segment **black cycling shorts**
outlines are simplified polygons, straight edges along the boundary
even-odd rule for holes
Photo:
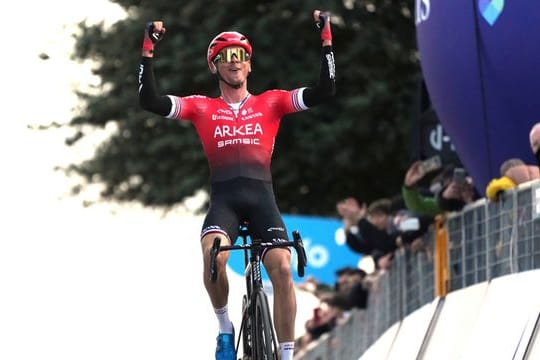
[[[244,221],[248,222],[249,235],[253,239],[260,239],[264,242],[276,242],[289,241],[287,231],[277,206],[271,182],[248,178],[240,177],[220,182],[213,182],[211,186],[210,204],[209,209],[204,221],[200,239],[210,233],[220,233],[227,236],[231,240],[231,244],[235,243],[239,235],[239,227]]]

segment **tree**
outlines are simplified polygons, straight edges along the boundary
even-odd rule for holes
[[[156,49],[155,71],[161,92],[182,96],[195,93],[218,97],[217,79],[208,72],[205,55],[209,40],[220,31],[234,29],[247,35],[254,48],[249,90],[258,93],[270,88],[292,89],[296,87],[314,85],[318,78],[320,58],[320,41],[313,24],[311,11],[319,7],[332,12],[336,71],[337,95],[331,102],[305,112],[284,116],[275,147],[273,165],[274,185],[280,208],[285,212],[323,215],[334,214],[336,200],[351,195],[365,201],[398,194],[407,160],[408,131],[413,120],[414,100],[419,73],[414,27],[413,0],[393,1],[389,0],[301,2],[290,0],[266,1],[185,1],[181,5],[163,0],[150,3],[132,0],[116,0],[130,15],[106,31],[103,24],[94,25],[80,24],[80,34],[76,36],[75,58],[79,60],[93,59],[98,63],[95,72],[102,80],[98,89],[78,93],[86,107],[69,124],[77,128],[87,125],[102,127],[112,122],[117,125],[117,132],[101,145],[92,159],[74,165],[70,168],[90,181],[105,184],[103,197],[120,201],[135,200],[147,205],[167,207],[180,202],[200,189],[208,187],[208,169],[199,140],[189,122],[177,122],[154,116],[139,108],[137,90],[137,77],[144,22],[161,18],[168,28],[165,38]],[[68,142],[72,144],[86,135],[80,132]]]

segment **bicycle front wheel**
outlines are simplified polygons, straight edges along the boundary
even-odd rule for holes
[[[251,324],[253,331],[252,343],[254,345],[252,350],[254,354],[254,359],[261,360],[277,360],[277,343],[272,322],[270,315],[270,311],[266,294],[261,289],[256,292],[254,299],[255,301],[254,307],[255,313],[255,322]]]

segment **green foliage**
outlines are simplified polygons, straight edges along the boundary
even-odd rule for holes
[[[221,31],[234,29],[248,36],[254,48],[249,88],[253,94],[272,88],[292,89],[297,87],[314,85],[318,78],[320,62],[320,41],[312,19],[312,9],[319,8],[331,10],[337,78],[337,96],[330,102],[304,112],[284,117],[275,147],[273,164],[274,184],[280,208],[285,212],[323,215],[334,214],[336,201],[351,194],[365,201],[398,194],[408,157],[408,133],[412,118],[419,68],[416,53],[413,0],[302,1],[288,0],[264,1],[154,1],[116,0],[130,15],[105,32],[103,25],[91,26],[80,24],[81,34],[77,36],[75,58],[98,60],[95,72],[103,80],[97,91],[78,94],[86,105],[82,113],[71,121],[72,126],[90,125],[102,127],[111,122],[117,123],[118,131],[98,151],[92,159],[72,167],[89,180],[106,184],[105,198],[120,200],[137,200],[146,205],[170,206],[208,186],[208,171],[201,145],[191,124],[164,119],[145,112],[138,106],[137,79],[144,22],[162,18],[167,29],[165,37],[156,50],[155,71],[160,92],[182,96],[192,94],[218,95],[217,79],[208,72],[205,55],[209,40]]]

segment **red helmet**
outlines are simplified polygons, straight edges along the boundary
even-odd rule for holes
[[[219,34],[210,42],[207,53],[207,60],[209,68],[212,73],[216,73],[216,68],[213,62],[214,59],[222,49],[231,46],[239,46],[244,48],[251,58],[252,52],[252,48],[247,38],[243,35],[237,32],[223,32]]]

